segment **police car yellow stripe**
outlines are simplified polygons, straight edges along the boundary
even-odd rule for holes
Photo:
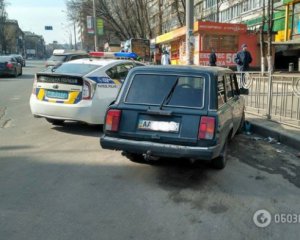
[[[120,80],[112,79],[116,85],[120,85],[121,84]]]
[[[80,92],[78,91],[69,92],[69,99],[67,100],[62,100],[50,99],[45,97],[45,89],[41,88],[37,90],[37,99],[39,99],[41,101],[46,101],[52,103],[70,104],[74,104],[81,100],[78,99]]]
[[[41,90],[40,88],[37,96],[38,99],[42,101],[44,98],[45,94],[45,90],[41,88]]]
[[[74,104],[74,103],[78,96],[80,92],[69,92],[69,100],[68,101],[64,101],[64,104]]]

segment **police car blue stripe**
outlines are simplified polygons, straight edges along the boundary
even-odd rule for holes
[[[90,79],[96,82],[97,83],[111,84],[115,84],[115,83],[111,78],[107,77],[89,76],[91,77],[87,77]]]

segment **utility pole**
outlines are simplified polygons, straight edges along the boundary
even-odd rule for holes
[[[192,57],[193,55],[191,50],[192,50],[193,29],[194,10],[194,0],[186,0],[186,51],[187,65],[193,65],[193,61]]]
[[[95,0],[93,0],[93,16],[94,22],[93,20],[94,26],[94,50],[97,51],[98,51],[98,45],[97,30],[97,24],[96,13]]]

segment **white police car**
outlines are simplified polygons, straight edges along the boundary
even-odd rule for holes
[[[49,68],[36,74],[34,80],[33,89],[30,100],[30,106],[32,114],[37,117],[44,117],[49,122],[53,124],[61,124],[66,120],[84,122],[90,124],[103,124],[106,110],[109,105],[115,100],[122,82],[126,77],[130,69],[138,66],[142,66],[142,63],[127,59],[134,59],[137,55],[133,53],[114,53],[94,52],[90,54],[93,58],[80,59],[64,63],[61,65],[53,68]]]

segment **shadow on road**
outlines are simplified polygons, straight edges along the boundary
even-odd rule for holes
[[[4,76],[6,77],[1,76],[0,78],[0,82],[6,82],[19,81],[30,80],[28,79],[32,80],[33,79],[33,75],[31,74],[23,74],[22,76],[18,76],[17,78],[10,76]]]
[[[197,161],[192,163],[187,159],[163,159],[158,161],[155,165],[157,173],[158,184],[162,187],[167,190],[174,189],[182,190],[183,189],[194,189],[203,186],[203,183],[208,180],[208,176],[209,172],[217,172],[211,168],[209,162],[205,161]]]
[[[0,151],[4,151],[15,150],[21,150],[33,148],[33,146],[27,145],[17,145],[13,146],[2,146],[0,147]]]
[[[100,138],[100,137],[103,133],[103,125],[90,125],[82,123],[74,122],[65,122],[63,125],[59,126],[53,126],[53,129],[64,133],[78,135],[94,137]]]

